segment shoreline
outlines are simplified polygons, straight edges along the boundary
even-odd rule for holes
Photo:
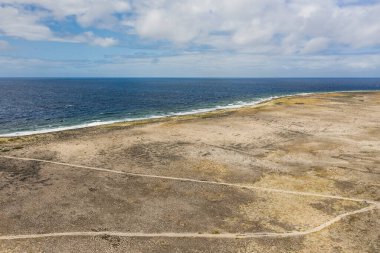
[[[373,93],[380,92],[380,90],[349,90],[345,91],[314,92],[307,92],[276,96],[272,96],[265,98],[260,98],[256,101],[248,102],[237,101],[224,106],[216,106],[211,108],[195,109],[189,111],[165,114],[166,115],[154,115],[141,118],[119,119],[121,120],[98,121],[69,126],[65,126],[53,128],[43,128],[39,130],[33,130],[21,131],[4,134],[0,134],[0,140],[5,139],[12,138],[36,136],[53,133],[65,132],[66,131],[77,130],[101,127],[108,127],[117,126],[117,124],[136,123],[134,124],[144,123],[142,124],[156,123],[176,118],[179,119],[189,116],[202,116],[211,113],[220,113],[237,111],[242,108],[246,108],[259,106],[284,98],[303,97],[308,96],[329,94],[350,93]]]
[[[380,131],[380,92],[340,92],[338,93],[295,96],[275,99],[253,106],[192,115],[125,123],[16,138],[0,139],[0,183],[2,204],[0,231],[2,235],[0,250],[46,251],[57,246],[62,250],[94,247],[95,251],[113,250],[139,252],[161,251],[166,252],[168,247],[176,247],[180,252],[198,244],[200,252],[222,245],[222,252],[251,251],[279,252],[283,249],[294,252],[316,252],[320,249],[339,248],[346,252],[356,252],[359,248],[369,252],[376,248],[380,229],[379,219]],[[227,239],[240,236],[256,237],[257,244],[248,247],[245,241]]]

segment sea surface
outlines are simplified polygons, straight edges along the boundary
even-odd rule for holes
[[[380,78],[356,78],[352,79],[338,78],[293,78],[235,79],[189,78],[48,78],[0,78],[0,136],[15,136],[77,128],[122,121],[178,115],[209,111],[224,108],[231,108],[254,104],[273,97],[303,93],[368,90],[380,90]]]

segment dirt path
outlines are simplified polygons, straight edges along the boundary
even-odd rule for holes
[[[219,239],[256,238],[280,238],[289,237],[302,236],[320,231],[326,228],[348,216],[357,214],[367,212],[379,207],[378,205],[370,205],[370,206],[357,210],[345,213],[338,216],[316,227],[307,230],[301,231],[292,231],[281,233],[264,232],[236,234],[232,233],[211,234],[195,233],[173,233],[169,232],[165,233],[137,233],[108,231],[100,232],[70,232],[54,233],[38,234],[16,235],[0,236],[0,240],[6,240],[29,239],[52,237],[79,236],[100,236],[104,235],[124,237],[156,237],[179,238],[215,238]]]
[[[379,204],[378,202],[371,200],[362,199],[345,197],[341,196],[321,194],[317,193],[309,192],[302,192],[286,190],[270,188],[260,187],[238,184],[229,183],[204,180],[199,180],[195,179],[155,175],[136,173],[108,169],[74,164],[65,163],[46,160],[37,159],[31,158],[24,158],[9,156],[0,156],[0,158],[28,161],[34,161],[43,163],[54,164],[65,166],[97,171],[111,173],[120,174],[137,177],[154,178],[179,181],[184,182],[191,182],[205,184],[209,184],[240,188],[245,189],[259,190],[263,191],[279,193],[285,194],[289,194],[305,196],[310,196],[336,199],[353,201],[358,202],[365,202],[371,204]]]
[[[364,202],[372,205],[370,205],[361,209],[341,214],[316,227],[302,231],[291,231],[280,233],[264,232],[239,234],[233,233],[212,234],[208,233],[173,233],[169,232],[165,233],[129,233],[111,231],[93,232],[68,232],[56,233],[36,234],[0,236],[0,240],[32,239],[37,238],[75,236],[99,236],[104,235],[124,237],[158,237],[181,238],[224,238],[228,239],[243,238],[267,238],[265,237],[277,238],[301,236],[317,232],[322,230],[341,220],[345,217],[370,211],[380,207],[380,203],[372,200],[359,199],[332,195],[328,195],[316,193],[291,191],[278,189],[242,185],[236,184],[211,181],[205,181],[187,178],[183,178],[163,176],[145,174],[133,173],[94,167],[72,164],[38,159],[30,158],[24,158],[9,156],[0,156],[2,158],[26,161],[34,161],[44,163],[53,164],[103,172],[121,174],[138,177],[153,178],[186,182],[192,182],[197,183],[218,185],[246,189],[258,190],[277,193],[319,197],[353,201],[358,202]]]

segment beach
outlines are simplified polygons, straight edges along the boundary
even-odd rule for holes
[[[218,110],[203,113],[126,122],[41,134],[13,137],[0,137],[0,252],[49,252],[54,246],[55,252],[298,252],[378,252],[380,231],[380,92],[333,92],[282,97],[251,106]]]

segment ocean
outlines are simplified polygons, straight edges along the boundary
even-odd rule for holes
[[[0,136],[16,136],[92,126],[122,121],[128,121],[140,119],[153,118],[202,112],[225,108],[231,108],[254,104],[274,97],[304,93],[311,93],[341,91],[380,90],[380,78],[270,78],[238,79],[190,78],[0,78]]]

